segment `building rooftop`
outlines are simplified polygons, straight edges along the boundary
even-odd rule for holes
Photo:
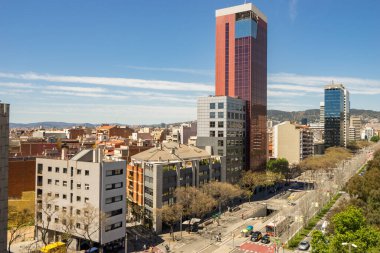
[[[159,162],[175,161],[182,160],[180,161],[187,160],[200,159],[211,158],[211,155],[206,151],[202,149],[192,146],[185,145],[172,142],[164,143],[157,147],[155,147],[132,156],[132,160],[138,161]]]
[[[267,22],[267,17],[255,6],[251,3],[247,3],[245,4],[239,5],[221,9],[216,10],[216,17],[221,16],[233,14],[242,12],[247,11],[252,11],[263,20],[266,22]]]

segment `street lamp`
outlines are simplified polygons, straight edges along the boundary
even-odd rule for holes
[[[356,245],[352,243],[343,242],[342,245],[344,246],[348,245],[349,249],[349,253],[351,253],[351,247],[357,248],[357,245]]]

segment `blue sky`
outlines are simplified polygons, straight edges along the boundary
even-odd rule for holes
[[[105,122],[117,122],[127,124],[142,124],[191,120],[196,119],[196,97],[214,94],[215,24],[215,10],[221,8],[244,3],[244,1],[220,0],[216,1],[194,0],[190,1],[148,0],[143,1],[121,0],[100,1],[92,0],[44,0],[34,1],[0,0],[0,100],[11,104],[11,122],[55,121],[100,123]],[[322,0],[258,0],[253,2],[268,18],[268,108],[289,111],[316,108],[323,99],[323,86],[332,80],[344,83],[351,93],[351,108],[380,110],[380,48],[380,1]]]

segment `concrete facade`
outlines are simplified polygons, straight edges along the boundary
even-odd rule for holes
[[[313,133],[307,126],[291,124],[288,120],[273,127],[273,158],[286,158],[290,164],[297,164],[304,159],[308,157],[313,155]]]
[[[162,231],[162,222],[159,216],[156,215],[156,210],[163,207],[165,205],[169,205],[175,203],[174,192],[177,187],[192,186],[198,187],[212,180],[221,181],[222,162],[219,158],[213,157],[204,150],[194,147],[171,142],[165,143],[149,150],[133,156],[127,176],[131,181],[141,179],[143,190],[141,193],[137,188],[131,189],[127,188],[128,193],[127,195],[129,199],[138,204],[138,199],[134,200],[134,196],[138,196],[142,193],[143,204],[146,217],[151,220],[154,230],[159,233]]]
[[[8,157],[9,135],[9,118],[10,106],[7,104],[0,103],[0,252],[7,252],[7,239],[8,201]]]
[[[240,99],[226,96],[210,96],[198,98],[197,111],[197,146],[209,151],[211,155],[226,156],[226,176],[222,178],[222,181],[227,181],[235,184],[239,179],[242,173],[246,168],[247,143],[246,136],[246,102]]]
[[[61,236],[69,219],[74,219],[76,229],[74,233],[75,241],[69,246],[78,250],[81,243],[89,238],[83,235],[87,229],[92,233],[91,239],[103,247],[113,244],[124,244],[125,234],[125,216],[126,210],[125,193],[126,177],[125,179],[126,164],[125,160],[114,158],[103,158],[102,150],[96,149],[91,149],[82,151],[69,160],[37,158],[36,163],[36,206],[37,206],[36,217],[37,236],[41,235],[40,230],[49,229],[48,239],[52,241],[60,240]],[[92,217],[93,222],[85,221]]]

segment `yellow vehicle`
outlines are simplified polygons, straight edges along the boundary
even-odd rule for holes
[[[65,243],[61,242],[56,242],[49,244],[42,248],[40,250],[41,253],[64,253],[68,252],[66,250]]]

